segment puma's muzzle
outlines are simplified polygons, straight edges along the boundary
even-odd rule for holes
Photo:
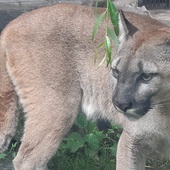
[[[126,116],[130,116],[137,117],[145,115],[151,108],[151,103],[149,99],[147,101],[140,103],[135,103],[137,102],[133,101],[129,98],[129,100],[125,95],[124,98],[116,97],[114,94],[113,100],[113,104],[117,111],[126,115]]]

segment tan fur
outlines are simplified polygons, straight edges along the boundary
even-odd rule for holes
[[[104,118],[123,126],[124,131],[120,140],[119,145],[117,161],[117,170],[144,170],[145,158],[141,160],[137,158],[143,155],[139,152],[134,160],[130,160],[132,155],[137,153],[135,152],[127,151],[127,145],[134,147],[134,139],[141,135],[143,137],[147,130],[142,127],[143,122],[149,129],[151,134],[156,125],[156,120],[151,126],[149,121],[154,117],[153,113],[148,113],[140,119],[132,122],[125,116],[117,112],[112,102],[112,96],[115,84],[113,83],[110,68],[102,67],[98,68],[98,63],[94,65],[93,59],[95,50],[105,35],[105,28],[102,24],[93,44],[91,40],[91,36],[95,21],[93,8],[84,6],[59,4],[54,6],[42,8],[23,15],[10,23],[3,31],[1,37],[1,52],[0,59],[1,63],[0,74],[0,148],[3,152],[7,147],[11,138],[14,134],[15,128],[17,121],[16,106],[17,100],[14,91],[14,87],[26,113],[24,132],[22,143],[16,158],[14,160],[14,166],[16,170],[47,170],[46,164],[55,153],[64,135],[70,130],[80,106],[89,118]],[[127,19],[135,25],[140,30],[137,32],[145,32],[145,35],[153,30],[162,29],[163,34],[170,35],[166,32],[167,28],[163,31],[164,25],[155,20],[135,14],[130,13],[126,13]],[[141,34],[137,34],[134,42],[137,41],[133,51],[138,50],[147,39],[143,37],[140,38]],[[130,50],[122,50],[124,55],[128,55]],[[98,62],[103,58],[102,51],[99,56]],[[113,53],[116,53],[117,47],[113,47]],[[138,151],[144,148],[143,144]],[[166,126],[167,119],[164,120]],[[157,120],[161,119],[159,115]],[[129,132],[130,136],[126,136]]]

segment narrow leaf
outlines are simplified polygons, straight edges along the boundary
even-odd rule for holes
[[[110,40],[108,36],[105,37],[106,49],[107,55],[111,55],[111,44]]]
[[[106,59],[106,53],[105,56],[100,63],[98,67],[102,66],[102,65]]]
[[[94,62],[95,64],[99,53],[99,50],[103,48],[105,45],[104,43],[101,43],[98,48],[94,55]]]
[[[107,33],[108,35],[115,43],[117,46],[119,44],[118,39],[118,38],[115,33],[115,30],[111,29],[112,28],[107,27]]]
[[[102,43],[99,45],[99,49],[103,48],[105,45],[106,44]]]
[[[96,0],[95,8],[94,12],[96,20],[98,18],[97,9],[99,0]]]
[[[108,3],[112,11],[118,12],[117,11],[117,10],[115,6],[111,0],[108,0]]]
[[[109,0],[108,1],[108,10],[112,23],[114,26],[117,25],[118,18],[117,11],[113,3]]]
[[[118,13],[116,9],[116,8],[111,0],[108,0],[107,4],[108,2],[108,10],[110,17],[112,23],[114,27],[116,35],[118,36],[119,35],[118,20]]]
[[[116,35],[119,36],[119,28],[118,23],[114,28]]]
[[[115,19],[115,22],[114,29],[117,36],[119,35],[119,30],[118,17],[118,12],[116,12],[113,18],[114,21]]]
[[[92,35],[92,41],[93,41],[96,34],[98,30],[99,26],[106,14],[106,11],[102,13],[98,18],[94,27]]]
[[[111,62],[111,44],[110,40],[108,36],[105,37],[106,49],[106,55],[107,63],[107,67]]]

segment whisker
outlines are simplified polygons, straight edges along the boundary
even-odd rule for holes
[[[136,109],[137,111],[145,107],[140,106],[142,107],[139,107]],[[148,110],[152,109],[154,107],[151,106],[147,108],[149,109]],[[148,107],[146,106],[145,106],[146,108]]]
[[[153,103],[152,106],[161,106],[170,105],[170,102],[166,103]]]
[[[167,99],[153,103],[154,105],[159,104],[161,104],[165,102],[170,102],[170,99]]]

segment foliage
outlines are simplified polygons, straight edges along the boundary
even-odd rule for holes
[[[18,143],[20,143],[18,141],[14,140],[13,139],[10,145],[8,150],[4,153],[0,154],[0,160],[5,160],[5,159],[10,161],[16,157],[14,156],[16,156],[19,145]]]
[[[94,39],[98,31],[100,25],[104,18],[106,21],[106,29],[105,33],[104,42],[100,43],[94,57],[94,61],[96,62],[97,57],[100,50],[104,48],[105,48],[105,55],[103,59],[99,65],[99,66],[103,64],[104,61],[106,61],[107,65],[111,64],[112,49],[111,50],[112,44],[111,46],[111,41],[112,39],[117,46],[118,44],[118,40],[117,36],[119,35],[118,20],[118,13],[114,5],[111,0],[107,0],[107,6],[105,11],[97,17],[96,23],[93,30],[92,37],[92,41],[94,41]],[[109,26],[109,21],[111,21],[111,23],[112,27]],[[96,12],[97,10],[97,6],[98,2],[97,0],[96,7]]]
[[[84,114],[78,114],[75,124],[73,127],[72,132],[68,134],[68,136],[64,139],[59,148],[58,151],[54,157],[51,161],[50,165],[50,169],[61,170],[69,169],[72,170],[80,170],[78,169],[87,170],[85,169],[92,170],[111,170],[115,169],[115,159],[117,146],[117,142],[119,138],[120,131],[121,131],[119,127],[114,125],[111,125],[107,132],[99,131],[96,122],[87,121],[87,120]]]

